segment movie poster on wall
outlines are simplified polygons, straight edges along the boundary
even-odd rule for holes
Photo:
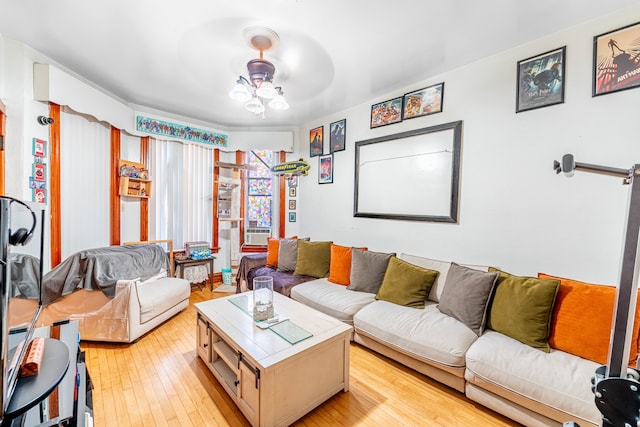
[[[640,22],[609,32],[594,37],[593,92],[593,96],[624,90],[640,86]]]

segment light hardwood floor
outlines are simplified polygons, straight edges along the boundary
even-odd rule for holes
[[[246,420],[196,354],[196,313],[192,303],[228,295],[203,290],[191,292],[191,303],[187,309],[132,344],[117,344],[82,342],[81,347],[86,353],[87,367],[93,382],[94,423],[95,427],[128,426],[250,426]],[[467,399],[464,395],[356,344],[351,344],[350,391],[339,393],[294,424],[296,426],[448,426],[517,426],[519,425]]]

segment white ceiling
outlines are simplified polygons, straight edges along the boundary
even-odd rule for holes
[[[636,3],[630,0],[539,0],[535,2],[516,0],[226,0],[114,0],[101,2],[82,0],[14,0],[2,2],[0,10],[0,32],[4,37],[20,41],[131,104],[148,107],[225,127],[296,126],[369,100],[478,59]],[[266,110],[266,120],[253,115],[227,96],[239,74],[247,77],[246,62],[258,56],[243,39],[243,29],[255,25],[267,26],[280,35],[280,47],[264,56],[276,65],[275,85],[281,85],[291,108],[285,111]]]

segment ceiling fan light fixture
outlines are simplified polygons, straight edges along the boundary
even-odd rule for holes
[[[251,94],[243,83],[241,77],[236,83],[232,90],[229,92],[229,96],[236,101],[245,102],[251,99],[252,95]]]
[[[289,105],[283,95],[282,91],[279,88],[277,92],[278,93],[269,103],[269,107],[275,110],[285,110],[289,108]]]
[[[275,98],[278,94],[278,93],[273,84],[267,76],[261,83],[256,90],[256,94],[261,98],[270,99]]]
[[[254,95],[245,105],[245,109],[250,112],[255,114],[259,114],[263,113],[265,109],[264,106],[257,96]]]
[[[259,58],[252,59],[247,64],[248,78],[241,76],[237,81],[235,87],[229,92],[230,98],[245,102],[245,109],[257,115],[262,114],[264,119],[265,104],[268,100],[269,107],[276,110],[288,110],[289,105],[282,95],[281,87],[274,87],[273,80],[276,71],[275,65],[263,57],[263,51],[270,51],[279,45],[279,36],[273,30],[262,27],[250,27],[244,30],[244,37],[251,47],[260,52]]]

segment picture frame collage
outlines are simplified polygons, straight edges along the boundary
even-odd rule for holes
[[[310,130],[309,145],[310,143],[310,157],[318,157],[318,184],[328,184],[333,183],[334,169],[334,153],[346,150],[346,119],[341,119],[329,124],[329,153],[325,155],[324,148],[324,126],[320,126]]]
[[[640,38],[640,21],[632,24],[597,35],[593,37],[592,97],[608,94],[624,90],[640,87],[640,53],[637,47],[637,42]],[[556,49],[527,58],[518,62],[517,67],[516,113],[563,103],[565,99],[566,69],[566,45]]]
[[[370,128],[372,129],[397,123],[410,119],[426,116],[433,114],[439,113],[443,111],[444,88],[444,82],[440,82],[423,88],[406,93],[402,96],[376,103],[371,106],[370,117]]]
[[[47,141],[34,137],[32,140],[32,154],[34,158],[32,166],[32,176],[29,177],[29,186],[32,190],[32,201],[35,202],[45,204],[47,203],[47,166],[45,162],[47,154]]]

